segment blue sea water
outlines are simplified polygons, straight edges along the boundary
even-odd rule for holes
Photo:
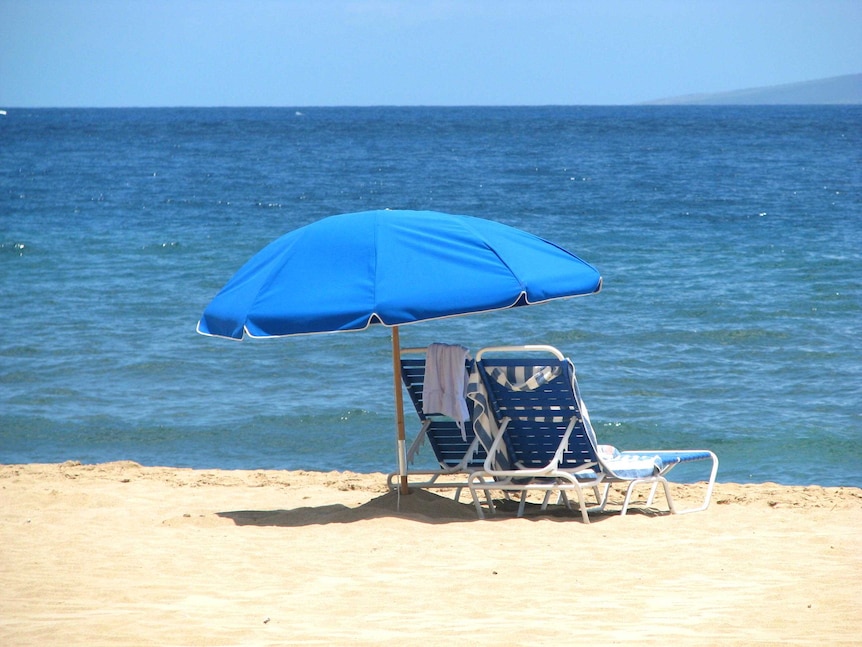
[[[332,214],[381,208],[430,209],[490,218],[521,228],[568,247],[600,269],[605,289],[597,295],[530,308],[405,326],[401,343],[415,347],[442,340],[472,347],[503,343],[551,343],[572,357],[600,440],[624,449],[711,447],[720,457],[719,481],[862,486],[862,107],[650,107],[613,107],[12,110],[0,120],[0,459],[2,463],[132,460],[147,464],[197,467],[385,471],[395,468],[393,404],[389,332],[382,327],[358,333],[233,342],[199,336],[194,327],[204,307],[243,262],[271,240],[299,226]]]

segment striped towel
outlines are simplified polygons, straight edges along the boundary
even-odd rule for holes
[[[470,372],[466,393],[467,397],[474,402],[473,419],[473,425],[474,431],[479,441],[491,458],[490,451],[495,438],[499,434],[499,429],[488,402],[487,392],[479,371],[481,370],[477,361]],[[493,458],[494,468],[506,470],[511,468],[511,463],[504,445],[501,448]]]

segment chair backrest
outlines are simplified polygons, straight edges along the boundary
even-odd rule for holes
[[[465,425],[464,434],[456,421],[440,414],[426,414],[423,410],[423,393],[425,370],[425,357],[407,358],[401,357],[401,377],[419,418],[426,426],[426,436],[439,463],[450,468],[455,467],[463,461],[475,438],[475,434],[469,421]],[[486,453],[481,445],[477,444],[478,448],[472,456],[468,457],[465,466],[479,468],[484,464]],[[472,418],[473,404],[468,399],[468,409]],[[472,367],[472,359],[464,367],[469,371]]]
[[[488,393],[489,405],[499,426],[508,418],[504,439],[509,459],[513,466],[530,469],[540,469],[552,464],[557,468],[570,470],[585,466],[598,472],[598,460],[594,441],[590,439],[574,377],[574,368],[570,360],[566,359],[484,357],[478,361],[479,371]],[[562,447],[568,425],[574,417],[576,421],[567,443]]]

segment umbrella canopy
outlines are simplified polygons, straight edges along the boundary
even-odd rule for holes
[[[359,330],[373,324],[396,325],[533,304],[549,300],[593,293],[600,289],[601,279],[598,270],[569,252],[529,233],[490,220],[425,211],[373,211],[328,217],[288,233],[264,248],[243,266],[207,307],[198,325],[199,333],[230,338],[283,336],[297,334]]]
[[[404,448],[403,410],[398,366],[399,354],[398,325],[535,304],[600,291],[602,277],[594,267],[559,246],[521,230],[485,219],[426,211],[379,210],[328,217],[283,235],[255,255],[236,273],[206,308],[196,330],[202,334],[236,339],[359,330],[378,324],[393,327],[393,362],[396,397],[396,420],[402,488],[406,488]]]

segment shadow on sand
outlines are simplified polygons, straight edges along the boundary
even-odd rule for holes
[[[341,504],[280,510],[250,510],[228,511],[216,513],[218,517],[232,520],[237,526],[288,527],[349,523],[381,518],[397,518],[431,524],[466,522],[480,522],[472,502],[461,502],[423,490],[415,490],[403,497],[393,491],[377,497],[357,507],[349,507]],[[551,506],[543,512],[538,504],[528,504],[523,519],[534,521],[547,519],[582,523],[580,513],[561,506]],[[488,521],[510,520],[516,517],[517,502],[504,500],[495,502],[497,514],[485,516]],[[612,511],[590,514],[591,523],[599,522],[619,515],[618,511]],[[649,509],[630,509],[629,514],[644,514],[650,516],[659,516],[664,513]]]

